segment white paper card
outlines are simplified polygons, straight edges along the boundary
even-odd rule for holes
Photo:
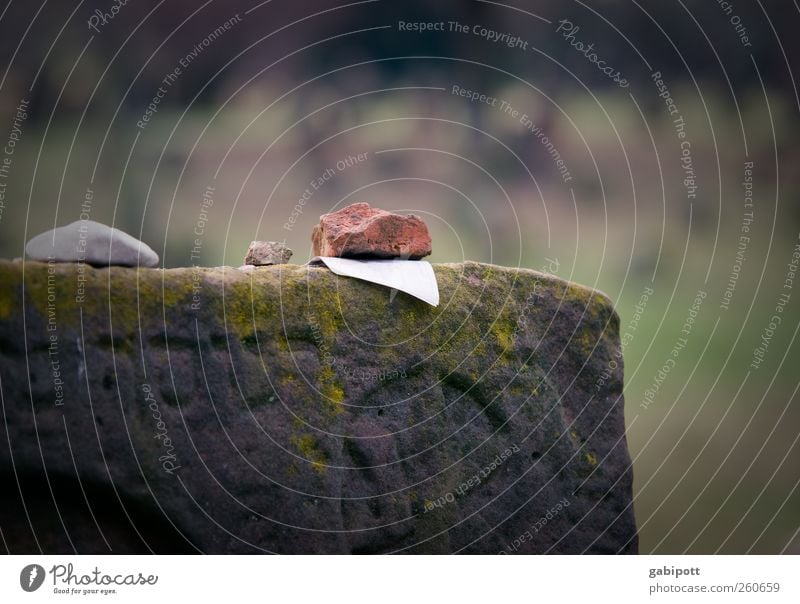
[[[395,259],[381,260],[362,260],[332,257],[313,257],[308,264],[315,264],[322,263],[337,275],[351,277],[371,282],[404,292],[424,301],[433,306],[438,306],[439,302],[438,284],[431,264],[426,261],[418,260],[399,260]]]

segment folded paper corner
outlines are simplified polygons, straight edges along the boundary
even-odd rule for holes
[[[324,265],[337,275],[355,278],[377,284],[395,290],[404,292],[425,302],[432,306],[437,307],[440,301],[437,281],[433,268],[429,262],[422,260],[411,260],[391,259],[381,260],[353,259],[315,256],[306,264],[314,266]]]

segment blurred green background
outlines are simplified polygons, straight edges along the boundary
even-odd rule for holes
[[[41,231],[77,220],[90,190],[92,219],[122,228],[151,245],[167,267],[188,266],[200,238],[200,264],[239,266],[251,239],[286,240],[299,264],[310,258],[310,230],[324,212],[357,201],[422,216],[431,228],[435,262],[472,260],[539,269],[558,261],[556,275],[603,290],[616,302],[624,333],[646,288],[654,290],[625,349],[628,438],[635,471],[635,504],[643,553],[800,553],[800,475],[797,329],[800,324],[800,293],[784,287],[800,231],[797,69],[800,58],[796,29],[800,12],[789,2],[738,3],[735,11],[752,45],[745,46],[730,17],[717,2],[603,2],[501,4],[481,2],[335,3],[130,3],[96,32],[86,26],[94,11],[109,9],[103,2],[10,5],[2,15],[0,137],[5,141],[19,125],[0,217],[0,257],[21,257],[25,241]],[[688,199],[677,129],[650,75],[660,70],[685,125],[698,192]],[[580,28],[575,36],[626,77],[631,86],[620,89],[556,30],[563,18]],[[553,148],[502,107],[452,94],[454,86],[505,101],[541,129]],[[782,293],[791,295],[758,369],[750,366]],[[467,24],[470,33],[397,31],[400,20]],[[688,340],[651,403],[643,405],[646,393],[680,337]],[[528,49],[511,48],[472,33],[475,24],[526,39]],[[698,290],[707,293],[690,335],[680,333]],[[753,162],[752,208],[745,207],[744,163]],[[737,265],[743,217],[752,210],[749,239]],[[149,122],[138,126],[161,85],[166,90]],[[336,173],[302,202],[304,191],[329,168]],[[734,265],[740,268],[729,306],[722,302]],[[565,182],[551,151],[555,148],[572,178]],[[205,45],[212,32],[238,15],[240,19]],[[183,61],[186,65],[173,83],[162,82]],[[210,186],[213,205],[203,209],[203,194]],[[15,110],[23,99],[28,107],[24,121]],[[337,164],[361,153],[367,158],[350,164]]]

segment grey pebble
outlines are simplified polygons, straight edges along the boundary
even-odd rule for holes
[[[121,230],[90,220],[79,220],[72,223],[40,234],[32,238],[26,245],[26,254],[32,259],[46,262],[50,260],[57,262],[78,262],[82,261],[95,266],[127,266],[156,267],[159,262],[159,255],[147,245]]]

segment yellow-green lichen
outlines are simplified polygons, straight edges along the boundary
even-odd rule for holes
[[[331,290],[332,288],[319,287],[314,289],[314,299],[304,319],[308,321],[311,327],[318,332],[325,342],[332,343],[340,330],[343,326],[343,322],[339,306],[341,302]],[[363,301],[362,301],[363,307],[372,308]]]
[[[495,322],[491,329],[493,335],[504,353],[510,352],[514,343],[514,326],[499,318]]]
[[[417,313],[412,309],[407,309],[403,311],[402,316],[406,323],[415,323],[417,319]]]
[[[306,460],[312,464],[312,468],[319,474],[324,474],[327,470],[327,459],[324,453],[321,451],[317,442],[313,435],[307,433],[300,435],[291,437],[290,441],[295,447],[300,455]]]
[[[281,332],[281,333],[277,335],[273,341],[276,347],[280,352],[287,353],[291,351],[290,345],[285,333]]]
[[[228,326],[241,340],[253,336],[256,330],[260,328],[274,329],[279,324],[275,311],[275,303],[271,304],[259,284],[252,278],[247,280],[239,280],[225,283],[224,298],[225,319]]]
[[[318,373],[318,388],[322,397],[322,401],[328,411],[334,414],[338,414],[344,411],[343,403],[345,399],[345,392],[342,386],[336,378],[336,374],[330,366],[326,366]]]
[[[615,318],[615,312],[612,301],[603,293],[597,290],[578,284],[568,282],[564,291],[565,299],[576,303],[583,314],[583,321],[591,323],[595,323],[599,322],[604,323],[610,318]]]
[[[592,352],[597,342],[595,335],[592,330],[588,328],[584,328],[579,333],[575,335],[573,339],[577,340],[581,351],[587,355]]]

